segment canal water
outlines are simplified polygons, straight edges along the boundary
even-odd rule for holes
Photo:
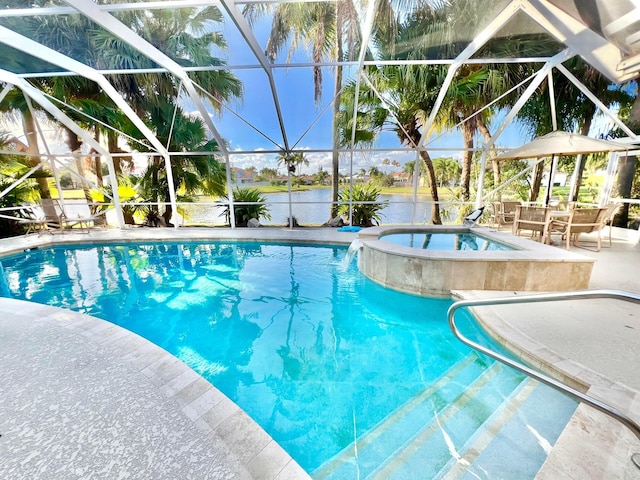
[[[331,190],[327,188],[291,192],[292,205],[291,209],[292,214],[300,225],[320,225],[328,221],[331,203]],[[413,211],[412,195],[379,195],[380,202],[388,200],[388,205],[380,212],[381,224],[396,224],[411,223]],[[188,205],[185,211],[184,225],[201,225],[205,224],[218,225],[226,224],[223,207],[212,205]],[[287,225],[289,216],[288,192],[281,193],[264,194],[271,219],[259,218],[261,225]],[[431,207],[432,203],[428,197],[418,196],[416,207],[415,223],[429,223],[431,217]]]
[[[300,225],[321,225],[329,220],[331,200],[331,188],[291,192],[292,214]],[[222,226],[227,225],[223,207],[210,202],[197,204],[180,204],[180,209],[184,214],[181,224],[185,226]],[[388,201],[387,207],[380,211],[381,224],[411,224],[413,212],[412,195],[395,195],[379,195],[379,202]],[[271,219],[259,218],[261,225],[288,225],[289,211],[288,192],[264,194]],[[431,219],[431,207],[432,203],[428,196],[418,196],[416,205],[415,224],[429,223]],[[68,218],[85,217],[89,216],[89,208],[84,200],[65,200],[65,207]],[[444,222],[449,223],[454,221],[456,217],[456,210],[450,206],[441,210],[441,215]],[[116,224],[115,212],[111,210],[107,215],[109,223]]]

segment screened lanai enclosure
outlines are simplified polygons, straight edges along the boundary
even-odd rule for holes
[[[561,159],[559,168],[566,176],[564,195],[570,200],[604,203],[613,199],[634,205],[635,146],[640,118],[636,80],[640,67],[640,8],[634,0],[433,0],[417,1],[369,0],[306,1],[168,0],[162,1],[6,0],[0,10],[0,107],[2,114],[0,213],[6,220],[46,197],[57,198],[68,213],[107,211],[108,223],[124,228],[126,224],[243,226],[251,216],[268,225],[318,225],[338,217],[353,221],[354,205],[370,207],[374,219],[386,223],[454,223],[462,212],[503,197],[535,201],[545,188],[541,176],[557,158],[500,162],[493,158],[542,135],[558,130],[629,144],[629,151]],[[579,196],[587,183],[594,190],[586,200]],[[382,188],[395,188],[398,194],[380,194]]]

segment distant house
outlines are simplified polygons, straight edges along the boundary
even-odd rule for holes
[[[28,146],[21,141],[17,138],[17,137],[13,136],[8,138],[5,142],[6,144],[14,150],[20,152],[27,152],[28,148]]]
[[[567,182],[569,176],[563,172],[558,171],[554,173],[553,185],[562,187],[566,186]],[[542,183],[544,185],[548,185],[549,172],[545,172],[543,176]]]
[[[311,175],[302,175],[298,177],[299,182],[304,185],[313,185],[314,181],[314,177]]]
[[[255,183],[255,178],[256,174],[255,170],[246,170],[236,167],[232,167],[232,174],[235,178],[237,183],[242,185],[243,184],[250,184]]]
[[[398,172],[393,172],[390,174],[394,181],[394,185],[406,185],[410,184],[410,177],[406,172],[400,171],[396,171]]]

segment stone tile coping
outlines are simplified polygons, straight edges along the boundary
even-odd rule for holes
[[[0,478],[23,479],[139,478],[160,479],[220,479],[309,480],[309,476],[271,437],[228,398],[185,364],[159,347],[139,336],[114,324],[80,313],[19,300],[0,298],[0,455]]]
[[[209,241],[235,241],[292,242],[329,245],[348,245],[357,237],[357,233],[349,232],[339,232],[334,228],[323,228],[307,227],[295,229],[271,227],[249,228],[218,228],[196,227],[166,228],[139,228],[122,229],[108,228],[92,229],[87,233],[68,231],[51,234],[47,232],[23,236],[0,239],[0,255],[20,252],[28,248],[38,248],[58,245],[77,244],[86,244],[150,242]]]
[[[550,376],[619,410],[640,424],[640,349],[640,308],[632,303],[610,300],[583,300],[583,301],[491,306],[472,308],[475,317],[493,338],[526,362]],[[621,479],[628,480],[640,478],[640,472],[630,460],[632,454],[640,451],[640,440],[627,428],[619,422],[588,406],[581,404],[560,437],[536,478],[548,480],[561,478],[571,480]],[[476,299],[519,294],[515,292],[457,291],[452,293],[456,299]],[[605,329],[602,322],[609,320]]]
[[[588,262],[593,263],[593,259],[586,256],[572,252],[562,248],[546,245],[526,237],[516,236],[508,232],[480,226],[472,227],[457,225],[446,226],[424,225],[422,226],[404,226],[374,227],[361,230],[358,235],[359,239],[366,242],[376,249],[386,249],[393,248],[393,253],[399,255],[420,258],[448,259],[453,258],[463,261],[473,261],[482,260],[486,261],[499,260],[506,258],[516,260],[572,262]],[[465,259],[460,259],[460,252],[443,250],[429,250],[404,246],[385,241],[381,235],[399,233],[424,232],[427,228],[430,232],[457,233],[472,232],[515,248],[515,250],[501,251],[477,251],[465,250]]]

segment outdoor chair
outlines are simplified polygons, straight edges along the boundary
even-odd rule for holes
[[[67,217],[62,207],[58,201],[54,199],[41,199],[40,206],[41,210],[41,214],[34,214],[33,218],[20,219],[19,223],[27,226],[26,234],[36,231],[52,233],[57,230],[62,232],[66,229],[71,229],[76,226],[79,226],[81,230],[89,232],[89,225],[97,221],[101,215],[92,215],[88,217]]]
[[[519,235],[523,231],[529,231],[532,238],[539,235],[541,243],[548,243],[548,228],[550,223],[551,207],[544,207],[521,205],[517,205],[512,228],[513,235]]]
[[[492,202],[493,212],[493,222],[494,226],[498,231],[503,226],[512,226],[515,217],[516,207],[521,203],[518,201],[504,201],[500,202]]]
[[[600,251],[601,245],[601,231],[605,224],[606,214],[609,208],[578,208],[571,210],[567,220],[553,220],[549,230],[550,234],[561,234],[563,239],[566,239],[566,250],[570,249],[571,241],[572,237],[574,246],[582,248],[579,243],[579,237],[581,233],[597,233],[596,247],[596,251]]]
[[[608,226],[609,228],[609,236],[608,234],[609,243],[608,247],[611,247],[612,243],[612,223],[614,218],[622,204],[614,203],[606,206],[607,211],[604,215],[601,228]]]
[[[29,209],[30,218],[22,218],[18,220],[19,224],[25,225],[27,228],[26,234],[36,231],[42,231],[46,230],[51,234],[50,229],[62,229],[62,221],[56,209],[56,202],[52,199],[42,199],[39,208],[40,212],[36,209]]]
[[[463,218],[463,225],[468,226],[475,226],[477,222],[483,213],[485,207],[483,206],[482,206]]]

